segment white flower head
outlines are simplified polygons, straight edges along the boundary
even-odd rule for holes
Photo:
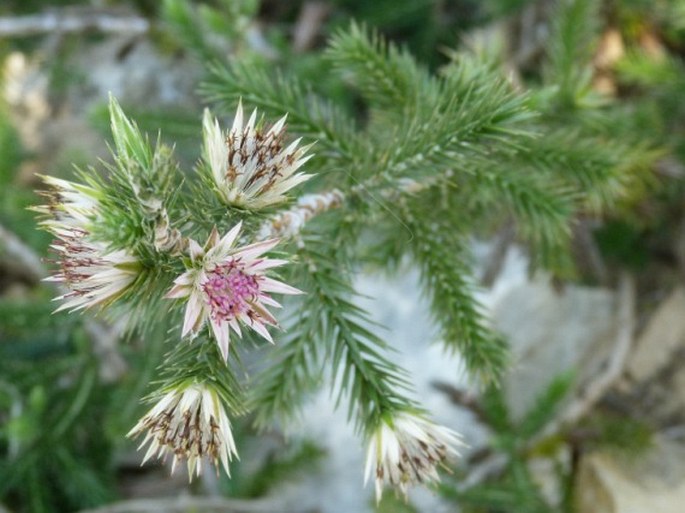
[[[286,115],[267,130],[257,125],[257,113],[256,108],[245,125],[243,121],[243,103],[239,103],[232,127],[226,134],[222,131],[217,120],[206,109],[203,121],[204,159],[211,171],[211,177],[220,196],[226,204],[253,209],[259,209],[282,202],[286,199],[285,193],[313,176],[296,171],[312,157],[305,152],[312,146],[298,148],[301,138],[284,147]]]
[[[458,455],[457,447],[463,446],[460,435],[450,429],[437,425],[417,414],[405,411],[383,420],[370,437],[368,448],[364,480],[366,484],[373,473],[375,476],[376,499],[380,502],[384,484],[388,483],[400,491],[406,498],[409,487],[418,483],[425,484],[439,481],[437,466],[443,466],[446,459],[452,455]]]
[[[91,187],[47,176],[43,179],[53,189],[45,194],[49,200],[48,204],[33,209],[47,217],[40,224],[56,237],[50,248],[56,253],[60,271],[45,280],[63,283],[70,291],[54,299],[66,301],[55,311],[68,309],[73,311],[107,304],[119,297],[135,280],[140,270],[139,261],[125,250],[109,250],[103,242],[92,239],[91,234],[92,225],[100,215],[99,191]]]
[[[188,299],[182,332],[182,336],[196,334],[208,319],[224,360],[228,358],[229,338],[231,330],[241,337],[240,325],[248,326],[269,341],[273,342],[266,326],[277,326],[277,322],[266,306],[281,307],[279,303],[272,299],[271,293],[288,294],[301,294],[299,290],[266,276],[266,270],[288,263],[284,260],[267,258],[262,255],[272,249],[280,240],[274,239],[234,248],[241,227],[240,222],[222,238],[213,230],[204,248],[193,240],[189,240],[190,268],[174,281],[175,285],[167,294],[166,298],[181,298]]]
[[[159,401],[133,428],[126,436],[137,437],[145,431],[145,437],[139,448],[150,443],[142,464],[155,455],[160,459],[165,457],[169,454],[173,454],[172,473],[180,460],[186,459],[189,477],[192,481],[193,474],[200,475],[203,457],[208,457],[218,469],[219,462],[229,476],[229,463],[237,453],[229,421],[218,393],[208,385],[195,383],[176,387],[167,392]]]

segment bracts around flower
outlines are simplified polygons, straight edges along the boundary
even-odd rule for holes
[[[211,173],[211,179],[219,196],[225,204],[250,209],[260,209],[283,202],[287,199],[285,193],[313,176],[296,171],[310,159],[312,155],[304,155],[310,146],[298,148],[299,138],[285,148],[283,144],[285,136],[285,116],[267,130],[263,129],[257,121],[257,110],[253,112],[245,125],[243,121],[243,106],[239,103],[232,127],[226,134],[222,131],[217,120],[212,117],[209,111],[205,110],[203,125],[203,137],[204,141],[203,158]]]
[[[222,404],[219,393],[210,385],[206,383],[189,382],[168,389],[158,402],[133,428],[126,436],[134,438],[146,433],[139,449],[150,443],[142,464],[155,455],[161,459],[173,454],[172,473],[180,461],[185,460],[190,480],[201,473],[203,458],[208,458],[218,470],[220,464],[230,477],[229,463],[238,456],[232,434],[230,422]]]
[[[420,413],[401,411],[401,412],[384,417],[369,438],[364,482],[368,482],[372,475],[375,477],[375,488],[377,503],[381,499],[384,485],[388,483],[407,497],[409,486],[439,482],[438,466],[445,467],[445,461],[451,456],[459,456],[457,448],[464,445],[459,434],[445,427],[437,425],[423,417]]]
[[[70,310],[75,311],[105,305],[115,300],[129,288],[139,274],[140,266],[136,258],[122,250],[107,252],[104,245],[88,241],[88,232],[73,228],[66,230],[59,230],[55,232],[57,239],[51,246],[58,256],[57,262],[62,270],[45,280],[63,283],[70,291],[54,299],[65,302],[54,311]]]
[[[65,301],[56,311],[67,310],[74,311],[108,304],[116,299],[132,285],[139,273],[141,267],[136,257],[124,250],[109,250],[102,241],[93,240],[91,234],[92,226],[100,216],[100,191],[89,186],[51,177],[45,175],[44,180],[52,189],[44,194],[48,199],[47,205],[37,207],[33,209],[47,217],[40,224],[57,238],[50,246],[57,256],[56,261],[60,268],[58,272],[45,280],[63,284],[69,290],[54,300]]]
[[[242,227],[240,222],[223,237],[219,238],[218,230],[214,229],[204,247],[191,239],[188,246],[190,257],[187,261],[187,271],[177,278],[174,287],[167,293],[166,298],[186,299],[187,303],[182,331],[182,336],[197,334],[205,322],[209,321],[223,358],[227,359],[231,330],[241,337],[241,325],[249,327],[269,341],[273,342],[266,326],[278,326],[277,322],[266,306],[279,308],[280,304],[271,297],[271,293],[286,294],[301,294],[299,290],[265,275],[267,270],[286,264],[286,260],[266,258],[262,255],[278,245],[278,239],[273,239],[241,247],[233,248]]]

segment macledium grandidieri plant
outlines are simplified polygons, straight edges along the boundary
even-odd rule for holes
[[[367,445],[366,482],[373,478],[378,501],[387,485],[405,496],[413,484],[434,484],[463,444],[457,432],[433,422],[415,395],[410,375],[394,361],[391,345],[378,335],[373,318],[356,302],[355,275],[362,269],[404,270],[406,264],[416,268],[438,332],[435,337],[448,353],[460,353],[462,368],[481,384],[496,381],[509,361],[506,343],[491,327],[478,300],[470,250],[474,229],[509,219],[516,224],[521,240],[531,242],[533,261],[561,274],[569,271],[568,251],[574,218],[604,209],[622,199],[642,150],[612,141],[607,133],[592,136],[557,125],[556,107],[587,94],[587,84],[547,87],[540,96],[523,94],[488,63],[460,53],[435,75],[376,34],[353,25],[332,38],[324,57],[336,74],[356,88],[364,117],[317,95],[314,88],[255,61],[212,65],[200,91],[218,113],[233,114],[229,126],[206,110],[198,138],[196,169],[183,170],[166,144],[150,142],[112,98],[110,106],[114,159],[102,169],[79,170],[75,181],[45,177],[47,204],[37,208],[44,228],[54,235],[55,273],[51,279],[60,285],[59,309],[84,310],[128,321],[128,327],[145,343],[165,332],[167,352],[147,368],[158,368],[150,409],[128,434],[148,446],[144,459],[170,457],[172,469],[185,462],[190,476],[201,474],[205,461],[225,470],[238,454],[240,440],[233,440],[230,423],[249,412],[259,428],[296,419],[304,401],[324,380],[334,392],[336,407],[344,403],[359,436]],[[261,350],[258,369],[244,367],[238,351]],[[176,21],[192,27],[191,10],[176,9]],[[590,76],[576,71],[561,74],[562,78]],[[245,119],[242,98],[254,111]],[[550,112],[532,112],[533,105]],[[315,142],[316,155],[307,152]]]
[[[101,215],[98,190],[88,186],[46,176],[44,181],[53,189],[46,194],[49,204],[35,209],[46,216],[41,225],[56,237],[51,248],[57,256],[60,272],[47,279],[62,284],[69,290],[55,300],[64,301],[57,311],[66,310],[73,311],[103,305],[116,299],[133,283],[138,273],[139,267],[137,259],[126,250],[109,250],[104,242],[93,238],[91,232],[93,226]]]
[[[406,412],[399,412],[392,417],[382,420],[380,424],[374,431],[369,439],[364,480],[367,483],[371,475],[375,476],[375,486],[377,502],[381,499],[384,484],[388,483],[397,489],[406,497],[409,486],[421,483],[439,482],[439,476],[437,470],[440,465],[444,466],[448,456],[458,456],[457,447],[463,445],[459,434],[447,428],[434,424],[418,413]]]
[[[308,146],[298,149],[299,139],[287,143],[285,116],[269,128],[257,120],[256,110],[244,124],[242,105],[237,106],[232,129],[225,134],[206,110],[203,125],[204,143],[199,178],[185,193],[181,171],[172,163],[170,150],[159,144],[154,150],[113,99],[109,108],[117,153],[105,176],[81,171],[84,184],[46,177],[48,204],[35,209],[43,215],[42,225],[55,235],[54,249],[59,270],[52,278],[67,288],[60,309],[97,308],[118,313],[144,325],[148,319],[136,313],[172,305],[183,319],[170,343],[174,345],[162,367],[162,387],[149,397],[154,404],[129,433],[130,437],[144,436],[140,447],[148,446],[143,460],[172,457],[172,471],[184,460],[190,477],[200,475],[205,460],[229,472],[229,464],[238,454],[228,417],[245,413],[244,385],[236,378],[231,361],[231,332],[241,339],[251,333],[278,345],[269,329],[280,327],[272,310],[281,307],[273,295],[301,296],[325,303],[331,299],[305,289],[324,267],[313,255],[302,252],[305,243],[301,232],[307,222],[345,203],[345,194],[339,190],[303,196],[288,208],[288,193],[313,176],[297,171],[312,157],[305,155]],[[406,493],[408,485],[437,480],[436,470],[460,443],[457,435],[428,421],[421,415],[404,412],[414,402],[396,393],[389,384],[403,382],[391,365],[373,361],[364,353],[359,361],[370,367],[358,376],[389,375],[388,384],[373,401],[379,410],[359,419],[367,429],[376,426],[370,439],[367,473],[375,471],[378,499],[385,482]],[[332,337],[358,335],[368,338],[359,348],[363,351],[374,351],[367,343],[378,344],[356,318],[360,312],[341,296],[340,309],[350,326],[334,328],[335,320],[320,319]],[[306,265],[289,274],[305,284],[302,291],[275,274],[295,258]],[[207,211],[195,212],[197,195],[208,198]],[[349,346],[345,358],[355,358]],[[378,424],[375,418],[392,419]],[[259,386],[253,400],[259,402]]]

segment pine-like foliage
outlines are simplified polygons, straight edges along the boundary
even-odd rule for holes
[[[432,299],[437,322],[444,327],[443,340],[447,347],[459,350],[471,374],[488,379],[497,376],[506,360],[504,346],[490,330],[474,295],[475,285],[469,260],[469,237],[481,226],[490,226],[495,219],[511,216],[518,221],[522,235],[532,242],[542,262],[558,270],[569,270],[567,245],[574,217],[580,212],[610,207],[624,192],[631,175],[620,141],[609,142],[561,129],[549,135],[548,113],[535,111],[535,93],[520,94],[488,64],[463,54],[436,75],[423,68],[406,52],[397,48],[369,29],[354,25],[334,36],[325,55],[333,70],[363,96],[367,110],[366,121],[359,123],[317,95],[310,86],[263,66],[213,66],[203,91],[209,100],[227,108],[240,98],[274,115],[288,111],[291,130],[304,137],[315,137],[322,152],[320,175],[315,183],[322,189],[337,187],[347,198],[341,214],[331,213],[327,224],[344,221],[335,242],[353,247],[359,233],[371,233],[369,240],[379,240],[379,251],[394,251],[394,261],[408,255],[421,267],[426,291]],[[354,271],[369,253],[348,250]],[[578,61],[557,51],[557,71],[568,61],[575,67]]]

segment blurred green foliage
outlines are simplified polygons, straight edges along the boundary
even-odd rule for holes
[[[13,227],[21,238],[44,250],[47,244],[48,238],[45,234],[40,233],[35,230],[34,216],[26,209],[35,203],[36,199],[35,194],[18,180],[19,165],[24,157],[24,152],[18,134],[13,126],[8,113],[7,106],[0,99],[0,224]]]
[[[458,475],[451,482],[440,487],[441,494],[459,504],[465,513],[507,512],[514,513],[568,513],[572,511],[570,501],[557,507],[546,500],[529,466],[529,460],[536,456],[547,458],[553,463],[565,449],[563,439],[556,437],[549,439],[540,438],[541,432],[552,419],[566,397],[573,382],[572,374],[565,374],[552,381],[546,389],[537,398],[533,407],[519,420],[513,420],[502,390],[497,387],[491,387],[484,393],[481,404],[481,419],[492,431],[492,449],[495,454],[504,457],[505,463],[499,472],[480,483],[465,489],[460,488]],[[568,468],[557,465],[556,477],[562,487],[569,488],[571,481],[571,475]]]
[[[0,447],[4,457],[0,461],[0,497],[9,504],[22,505],[22,510],[39,512],[69,511],[87,506],[95,506],[113,498],[115,470],[112,464],[112,439],[106,427],[110,406],[108,386],[99,383],[98,366],[80,321],[63,314],[52,316],[48,290],[39,290],[22,299],[0,299],[0,409],[3,419],[0,435]]]

